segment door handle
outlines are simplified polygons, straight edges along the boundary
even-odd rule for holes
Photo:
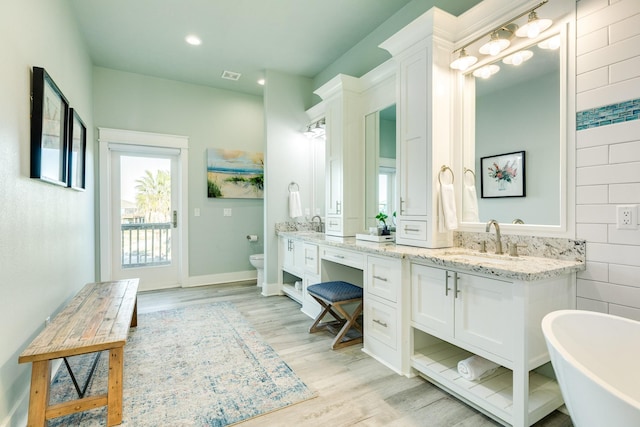
[[[178,221],[177,218],[177,212],[175,209],[173,212],[173,220],[172,222],[173,228],[177,228]]]

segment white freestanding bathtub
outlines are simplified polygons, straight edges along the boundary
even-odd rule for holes
[[[621,427],[640,426],[640,322],[612,315],[580,310],[561,310],[547,314],[542,321],[542,327],[554,370],[567,407],[575,427]]]

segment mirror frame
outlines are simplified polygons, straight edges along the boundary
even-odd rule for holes
[[[555,34],[560,34],[563,42],[560,48],[560,145],[559,149],[560,163],[560,223],[556,225],[520,224],[501,223],[502,234],[511,234],[562,237],[575,238],[575,170],[576,96],[575,79],[575,6],[568,15],[560,19],[549,29],[536,39],[515,43],[498,57],[485,58],[463,73],[457,72],[457,93],[458,105],[456,109],[458,118],[457,132],[458,138],[457,151],[458,155],[456,173],[461,179],[457,180],[457,205],[462,207],[462,188],[465,167],[475,171],[475,96],[473,71],[525,47],[535,44]],[[474,223],[461,221],[462,209],[458,212],[459,220],[459,231],[476,232],[485,232],[486,223],[482,222]],[[474,152],[470,159],[467,153]]]
[[[362,131],[363,139],[362,143],[363,151],[363,161],[367,162],[364,169],[365,173],[364,179],[365,197],[364,223],[365,227],[378,225],[375,216],[377,213],[377,202],[374,204],[370,199],[373,197],[377,200],[377,192],[373,192],[373,188],[377,188],[377,173],[373,174],[374,168],[365,167],[371,162],[375,162],[377,172],[378,162],[371,149],[367,146],[374,141],[367,141],[366,135],[367,123],[367,117],[376,113],[375,126],[379,128],[379,112],[384,109],[392,105],[396,104],[396,65],[392,60],[388,60],[360,78],[362,85],[361,112],[363,132]],[[375,186],[367,185],[370,179],[374,179],[376,183]],[[368,213],[372,206],[375,213],[371,218]]]

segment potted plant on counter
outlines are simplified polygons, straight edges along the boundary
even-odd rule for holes
[[[380,235],[390,235],[390,230],[386,222],[388,215],[382,212],[379,212],[376,216],[375,218],[379,221],[382,227],[381,226],[381,231]]]

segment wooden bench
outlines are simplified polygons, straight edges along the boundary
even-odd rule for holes
[[[19,356],[19,363],[32,363],[32,371],[28,417],[28,426],[46,426],[47,420],[100,407],[107,406],[107,426],[113,426],[122,423],[123,367],[124,348],[130,327],[137,326],[137,299],[138,279],[87,284],[45,328]],[[49,406],[49,394],[51,371],[51,360],[88,353],[99,352],[109,350],[108,392],[102,395],[85,397]]]

